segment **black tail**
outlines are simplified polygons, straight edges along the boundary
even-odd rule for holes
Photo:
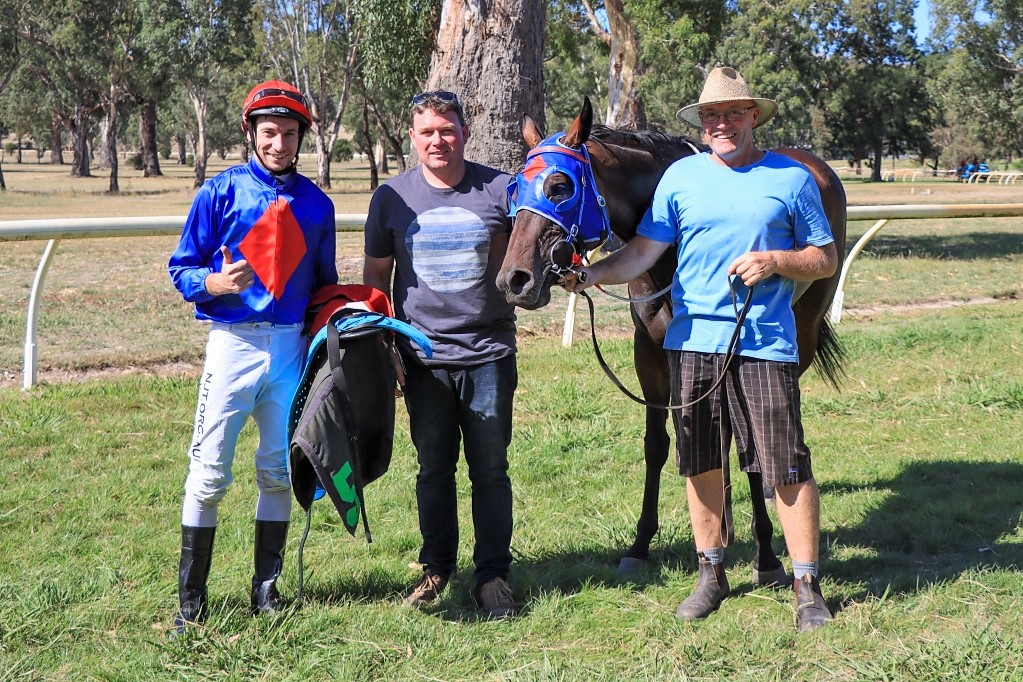
[[[835,388],[839,389],[842,381],[846,375],[843,365],[846,354],[835,331],[826,317],[822,322],[818,331],[817,348],[812,365],[824,379]]]

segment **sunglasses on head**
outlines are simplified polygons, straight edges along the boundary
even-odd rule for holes
[[[253,104],[258,101],[267,97],[282,96],[304,105],[304,97],[301,93],[275,88],[266,88],[257,92],[253,97],[251,101]]]
[[[441,103],[461,107],[460,103],[456,94],[449,91],[438,90],[432,91],[422,92],[414,96],[411,103],[413,107],[419,106],[429,101],[436,101]]]

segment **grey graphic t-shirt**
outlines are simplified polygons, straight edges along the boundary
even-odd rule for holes
[[[507,248],[511,226],[506,191],[509,175],[488,167],[467,161],[466,175],[456,187],[448,189],[434,188],[426,182],[418,166],[388,181],[376,191],[371,201],[365,232],[365,254],[375,258],[395,257],[393,299],[396,317],[422,330],[433,342],[433,359],[428,362],[420,352],[417,357],[424,363],[469,365],[497,359],[515,353],[515,312],[496,287],[496,278]],[[398,336],[406,355],[414,352],[406,339]]]

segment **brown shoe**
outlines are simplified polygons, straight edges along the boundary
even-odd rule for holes
[[[425,606],[435,601],[448,584],[448,579],[434,573],[430,570],[426,568],[418,580],[413,584],[409,590],[409,594],[403,600],[406,605],[420,607]]]
[[[810,631],[826,625],[832,619],[832,615],[822,595],[817,577],[806,574],[794,582],[795,601],[797,616],[797,632],[804,632]]]
[[[519,608],[515,601],[511,587],[505,579],[497,577],[475,588],[473,596],[477,604],[486,614],[488,618],[497,619],[503,619],[515,617],[519,612]]]
[[[723,564],[713,565],[700,554],[699,558],[698,571],[698,581],[692,593],[677,607],[675,615],[682,620],[695,620],[705,618],[718,608],[723,600],[731,594]]]

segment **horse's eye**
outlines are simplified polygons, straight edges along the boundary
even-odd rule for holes
[[[566,181],[567,182],[559,182],[552,185],[549,189],[549,198],[553,199],[571,196],[572,190],[572,184]]]

